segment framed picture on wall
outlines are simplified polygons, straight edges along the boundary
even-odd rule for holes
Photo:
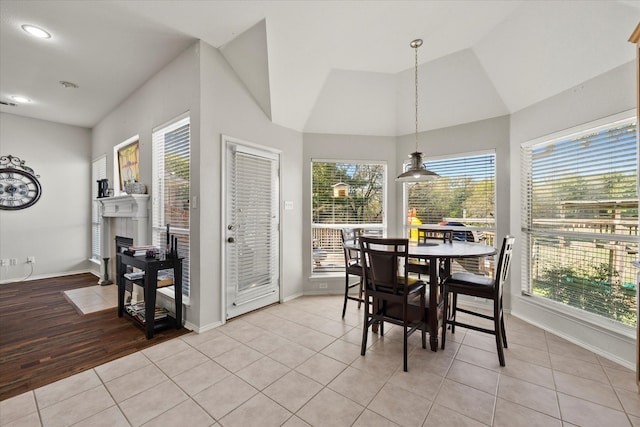
[[[117,153],[119,176],[119,183],[121,192],[125,190],[125,184],[129,182],[139,182],[139,141],[136,141],[119,149]]]

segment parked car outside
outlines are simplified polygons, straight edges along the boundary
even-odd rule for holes
[[[453,235],[453,239],[458,241],[479,242],[484,241],[486,237],[485,238],[484,232],[475,230],[454,230]],[[439,223],[439,225],[457,227],[467,227],[467,225],[463,223],[459,222],[448,222],[444,221]]]

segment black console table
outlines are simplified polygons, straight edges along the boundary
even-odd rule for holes
[[[151,339],[155,331],[167,327],[174,326],[178,329],[182,327],[182,258],[168,258],[164,259],[148,258],[144,256],[132,256],[121,253],[117,253],[118,317],[125,315],[145,328],[147,339]],[[156,292],[158,287],[158,271],[173,268],[174,278],[175,310],[175,318],[168,316],[164,319],[155,320]],[[127,286],[127,282],[134,283],[144,288],[145,318],[144,322],[128,313],[125,309],[124,297]],[[125,277],[127,266],[134,267],[144,271],[144,275],[141,279],[130,280]]]

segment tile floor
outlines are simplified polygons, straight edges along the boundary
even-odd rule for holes
[[[191,333],[5,401],[0,402],[0,425],[5,426],[244,426],[498,426],[640,426],[640,396],[635,388],[634,372],[512,317],[507,317],[507,366],[500,369],[491,336],[459,328],[453,337],[449,332],[446,351],[430,352],[419,347],[419,334],[412,337],[408,373],[402,372],[402,335],[397,327],[387,327],[385,337],[370,336],[366,357],[360,356],[361,316],[356,304],[350,301],[346,319],[340,320],[342,297],[302,297],[240,318],[202,334]]]
[[[114,284],[106,286],[102,286],[98,285],[94,286],[80,288],[64,291],[65,298],[69,301],[80,314],[86,314],[104,310],[110,308],[117,307],[117,286]]]

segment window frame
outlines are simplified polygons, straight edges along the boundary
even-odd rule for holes
[[[325,271],[316,271],[314,260],[314,231],[320,229],[327,229],[334,230],[335,239],[340,239],[340,235],[339,230],[343,228],[362,228],[373,231],[383,236],[387,236],[388,224],[388,187],[389,183],[388,174],[388,162],[384,160],[346,159],[342,159],[312,158],[309,163],[310,181],[309,194],[311,195],[310,200],[310,217],[311,231],[309,253],[309,257],[311,264],[311,277],[344,274],[345,269],[344,264],[344,257],[340,241],[340,248],[339,253],[331,253],[334,256],[338,256],[339,259],[336,265],[333,265]],[[313,177],[313,171],[314,163],[326,163],[360,165],[377,165],[383,167],[382,180],[382,223],[318,223],[314,222],[313,191],[314,186]],[[332,245],[334,249],[336,245]],[[336,252],[337,250],[330,251]]]
[[[450,226],[456,231],[480,231],[495,236],[497,231],[497,224],[498,220],[497,213],[497,167],[496,163],[497,157],[496,149],[489,150],[484,150],[455,153],[437,156],[430,156],[427,160],[423,160],[423,165],[430,171],[428,164],[431,161],[439,161],[453,159],[460,159],[468,157],[476,157],[489,155],[493,156],[494,201],[493,206],[494,217],[493,226],[489,227],[468,226],[464,227],[456,226]],[[409,236],[411,230],[420,226],[408,224],[407,217],[409,209],[409,186],[412,182],[402,182],[402,204],[403,208],[402,215],[402,228],[404,235]],[[407,166],[410,165],[410,161],[406,160],[403,163],[403,170],[406,170]],[[493,239],[485,239],[485,243],[495,245]]]
[[[520,194],[521,198],[520,205],[521,262],[520,297],[525,299],[543,308],[557,313],[562,316],[567,316],[585,321],[595,326],[627,336],[635,335],[636,328],[613,318],[608,317],[533,293],[533,286],[531,276],[532,263],[530,257],[531,252],[530,243],[533,234],[546,234],[550,236],[558,236],[566,238],[586,237],[603,240],[608,236],[615,237],[615,241],[630,241],[638,243],[638,236],[607,233],[579,233],[568,231],[562,232],[556,229],[548,230],[530,227],[527,215],[527,210],[532,208],[528,194],[531,172],[524,158],[523,150],[535,147],[541,147],[584,136],[597,132],[636,122],[636,131],[634,135],[636,139],[636,148],[638,143],[638,128],[636,110],[634,109],[606,117],[556,132],[521,143],[519,148],[521,171]],[[638,170],[640,150],[636,149],[636,170]],[[640,194],[638,183],[640,176],[637,172],[636,191]]]
[[[151,237],[154,245],[164,249],[166,236],[166,223],[164,213],[164,178],[159,177],[159,163],[164,161],[164,151],[166,147],[162,146],[162,153],[158,152],[157,144],[161,143],[156,136],[159,132],[163,136],[187,124],[189,128],[188,142],[189,146],[189,194],[187,198],[189,205],[188,228],[179,228],[170,225],[170,234],[175,235],[180,240],[180,235],[189,236],[189,244],[184,247],[180,247],[180,254],[183,258],[183,303],[188,304],[191,286],[190,275],[191,217],[191,172],[192,168],[191,163],[192,159],[191,152],[191,126],[190,113],[186,112],[152,129],[151,135],[152,167],[152,174],[151,197],[152,201],[151,214]],[[174,288],[167,288],[166,292],[172,293]]]
[[[89,260],[97,264],[101,265],[103,256],[102,252],[103,248],[102,235],[103,231],[101,202],[97,198],[98,195],[97,180],[107,178],[107,157],[105,153],[92,161],[91,178],[91,185],[92,203],[91,207],[92,211],[91,228],[91,252]],[[94,248],[98,248],[98,253],[94,253]]]

